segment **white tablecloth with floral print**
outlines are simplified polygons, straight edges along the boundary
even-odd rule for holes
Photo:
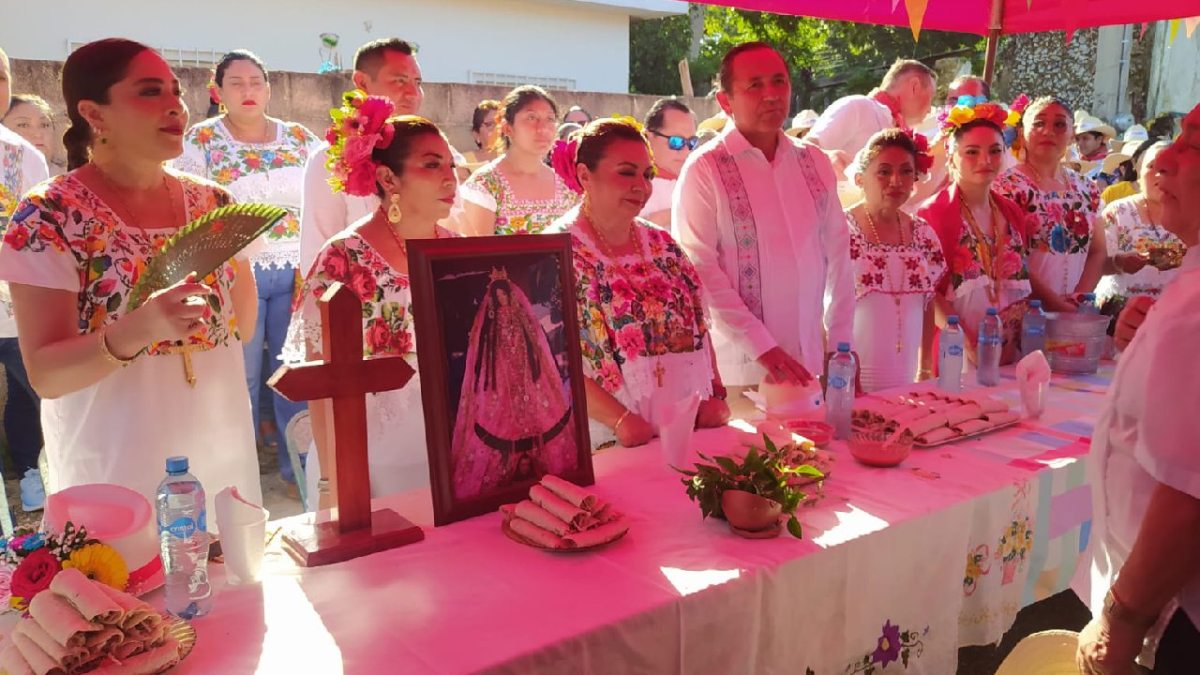
[[[1056,375],[1045,416],[984,438],[914,454],[897,469],[874,469],[857,464],[842,446],[823,501],[801,513],[806,537],[750,541],[733,536],[722,522],[704,521],[655,445],[596,455],[596,492],[625,510],[634,524],[627,538],[590,554],[551,554],[517,545],[501,534],[496,513],[434,529],[428,490],[381,500],[427,528],[423,543],[324,568],[298,569],[278,550],[270,550],[262,584],[221,588],[212,614],[195,621],[199,641],[179,673],[377,673],[452,673],[481,671],[523,673],[954,673],[958,647],[999,640],[1020,608],[1067,588],[1087,542],[1091,503],[1083,472],[1087,442],[1113,367],[1108,363],[1097,376],[1066,379]],[[748,436],[729,428],[697,434],[696,448],[720,453]],[[1019,406],[1011,371],[994,393]]]

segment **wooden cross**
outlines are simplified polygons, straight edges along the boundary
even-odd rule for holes
[[[333,413],[327,438],[334,452],[333,466],[322,468],[332,475],[337,487],[337,507],[334,516],[325,522],[306,523],[283,536],[284,548],[303,566],[317,566],[343,561],[423,540],[422,530],[389,508],[371,512],[366,405],[366,395],[400,388],[406,385],[416,372],[402,357],[363,358],[362,305],[354,293],[338,282],[329,287],[318,302],[322,324],[323,361],[281,367],[267,382],[273,389],[292,402],[331,399]]]
[[[661,389],[664,385],[664,380],[665,370],[662,365],[660,360],[656,359],[656,365],[654,371],[653,371],[657,381],[657,387]]]

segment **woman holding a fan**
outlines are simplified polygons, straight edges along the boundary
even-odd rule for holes
[[[247,500],[260,501],[260,486],[238,325],[254,330],[256,305],[253,276],[244,260],[226,263],[202,280],[194,277],[152,294],[140,304],[129,302],[139,277],[170,237],[186,224],[232,201],[227,193],[209,183],[164,168],[163,163],[180,155],[188,116],[177,78],[162,57],[144,45],[124,39],[105,39],[84,46],[72,53],[63,66],[62,85],[71,125],[64,137],[71,171],[31,190],[18,206],[0,247],[0,279],[9,281],[22,351],[32,385],[43,398],[42,418],[49,469],[48,493],[84,483],[116,483],[153,498],[167,456],[185,455],[210,496],[233,484]]]

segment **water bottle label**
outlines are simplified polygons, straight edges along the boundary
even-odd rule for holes
[[[962,346],[956,345],[951,345],[947,347],[947,354],[951,356],[957,357],[963,355],[963,350]]]
[[[1032,326],[1030,327],[1026,327],[1024,331],[1026,335],[1033,336],[1041,336],[1045,335],[1045,328],[1038,326]]]
[[[848,384],[846,378],[836,375],[831,375],[829,379],[829,387],[836,389],[845,389]]]
[[[167,531],[174,537],[180,539],[186,539],[191,537],[195,532],[197,528],[196,521],[186,516],[181,516],[164,528]]]

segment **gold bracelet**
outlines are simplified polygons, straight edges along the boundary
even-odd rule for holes
[[[626,419],[631,413],[631,411],[627,409],[618,419],[613,427],[613,431],[614,435],[618,432],[620,426]]]
[[[101,328],[97,332],[100,349],[102,355],[106,361],[119,367],[126,367],[136,359],[136,355],[127,359],[123,359],[113,354],[108,345],[106,337],[107,333],[107,328]]]

